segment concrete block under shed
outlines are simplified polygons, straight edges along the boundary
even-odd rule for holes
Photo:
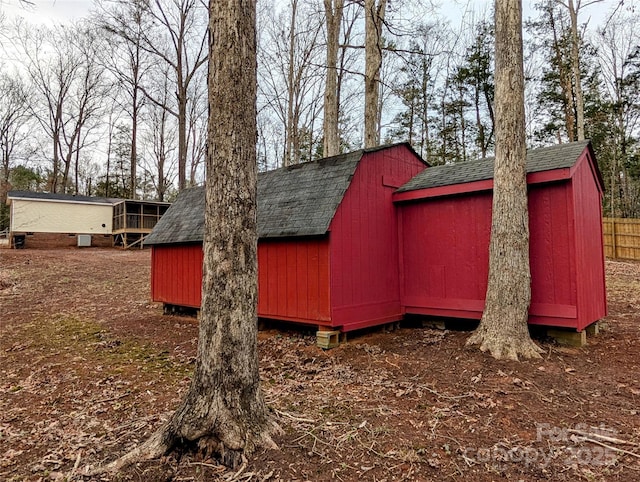
[[[586,346],[587,342],[586,334],[587,336],[586,330],[577,331],[557,329],[553,329],[549,328],[551,329],[547,329],[547,336],[553,338],[560,344],[578,347]]]
[[[340,330],[335,330],[331,331],[316,331],[317,343],[318,346],[324,349],[328,349],[333,348],[338,346],[340,342]]]

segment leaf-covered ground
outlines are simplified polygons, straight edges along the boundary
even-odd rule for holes
[[[609,313],[604,330],[583,348],[566,348],[546,339],[537,339],[546,352],[542,360],[514,363],[497,361],[463,345],[470,329],[455,321],[444,330],[425,328],[419,322],[388,333],[382,329],[352,336],[347,343],[327,352],[318,348],[311,334],[278,326],[259,332],[261,372],[265,396],[284,434],[276,438],[281,450],[257,453],[240,471],[232,472],[192,453],[172,454],[162,460],[142,463],[102,480],[312,480],[525,480],[640,481],[640,263],[613,261],[607,263]],[[195,318],[163,315],[161,305],[149,301],[150,254],[146,251],[86,250],[0,250],[0,480],[90,480],[85,474],[125,453],[146,438],[169,415],[188,386],[195,355],[197,326]]]

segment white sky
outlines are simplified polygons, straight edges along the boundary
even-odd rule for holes
[[[46,24],[51,25],[69,22],[87,16],[93,4],[92,0],[31,0],[34,6],[26,6],[17,0],[0,0],[0,11],[9,18],[16,16],[21,16],[34,23]]]
[[[22,16],[35,23],[44,23],[49,25],[66,22],[86,16],[94,3],[90,0],[32,0],[34,7],[26,7],[17,0],[0,0],[0,11],[10,18],[17,15]],[[494,2],[490,0],[472,0],[468,2],[463,0],[442,0],[440,4],[440,12],[444,13],[451,18],[453,22],[462,18],[464,11],[470,8],[477,11],[486,10]],[[581,22],[591,17],[591,22],[598,24],[605,20],[613,7],[617,4],[619,0],[606,0],[602,2],[585,8],[581,16]],[[537,0],[523,0],[523,16],[525,20],[535,14],[534,5]],[[626,8],[636,5],[640,8],[640,0],[625,0],[624,4]]]

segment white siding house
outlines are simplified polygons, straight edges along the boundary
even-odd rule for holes
[[[10,209],[10,237],[15,247],[38,247],[47,248],[71,246],[121,246],[125,248],[135,246],[142,247],[143,238],[150,233],[156,223],[171,204],[163,202],[82,196],[21,191],[10,191],[7,196]]]
[[[113,225],[113,205],[121,200],[117,199],[30,192],[26,191],[9,191],[8,196],[8,203],[10,207],[10,230],[11,236],[14,240],[21,240],[31,247],[35,245],[46,247],[60,245],[72,246],[77,245],[77,235],[97,235],[92,237],[91,245],[111,245],[111,237]]]

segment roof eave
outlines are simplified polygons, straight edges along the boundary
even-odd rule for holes
[[[428,198],[439,197],[476,192],[487,191],[493,190],[493,178],[469,182],[431,187],[393,193],[393,202],[404,202]],[[568,168],[561,168],[543,171],[533,172],[527,173],[527,184],[529,185],[545,183],[569,179],[573,172]]]
[[[7,196],[7,204],[9,205],[11,200],[18,200],[36,202],[51,202],[55,203],[76,204],[86,204],[95,205],[110,206],[114,206],[114,203],[105,202],[101,202],[81,200],[70,199],[66,200],[29,197],[19,196]]]

